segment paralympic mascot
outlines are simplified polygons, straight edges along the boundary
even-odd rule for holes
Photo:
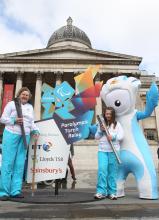
[[[135,177],[137,184],[139,192],[139,198],[146,199],[158,199],[157,181],[157,177],[149,146],[140,127],[138,123],[139,120],[149,117],[154,109],[158,103],[158,89],[155,83],[152,84],[149,90],[146,95],[146,104],[145,109],[143,112],[135,110],[136,96],[138,91],[141,84],[140,80],[133,77],[122,76],[118,76],[110,79],[103,85],[100,95],[106,106],[110,106],[114,108],[116,112],[116,118],[121,124],[124,130],[124,138],[121,144],[120,158],[122,162],[119,166],[119,171],[117,185],[117,196],[121,197],[125,196],[124,188],[126,179],[129,173],[132,173]]]

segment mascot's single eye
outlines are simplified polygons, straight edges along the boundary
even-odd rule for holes
[[[122,103],[118,100],[115,101],[115,106],[119,107],[121,104]]]
[[[105,99],[103,99],[107,107],[108,106],[113,107],[115,109],[116,113],[117,116],[125,114],[126,112],[130,110],[131,106],[131,98],[129,92],[126,90],[117,88],[117,89],[112,90],[112,91],[107,94],[106,93]]]

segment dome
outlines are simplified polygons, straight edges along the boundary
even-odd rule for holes
[[[58,43],[63,42],[67,43],[67,44],[71,42],[75,42],[80,43],[75,45],[82,45],[88,48],[91,48],[91,43],[89,39],[85,33],[85,32],[81,30],[77,27],[72,25],[73,20],[72,19],[70,16],[67,20],[67,25],[60,28],[58,30],[53,33],[48,42],[48,43],[47,47],[51,47],[59,45]]]

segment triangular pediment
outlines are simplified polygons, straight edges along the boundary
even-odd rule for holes
[[[123,54],[110,52],[99,50],[92,49],[88,48],[82,48],[70,46],[63,46],[65,47],[46,48],[42,49],[32,50],[21,52],[11,53],[0,55],[0,59],[5,59],[3,58],[10,59],[42,59],[46,60],[50,59],[67,59],[76,60],[80,59],[85,60],[97,60],[101,61],[108,60],[119,60],[136,61],[141,62],[141,57],[132,56]]]

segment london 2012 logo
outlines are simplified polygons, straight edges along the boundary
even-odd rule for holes
[[[47,152],[49,152],[51,147],[54,145],[52,143],[48,141],[49,142],[45,142],[42,146],[43,150]]]

